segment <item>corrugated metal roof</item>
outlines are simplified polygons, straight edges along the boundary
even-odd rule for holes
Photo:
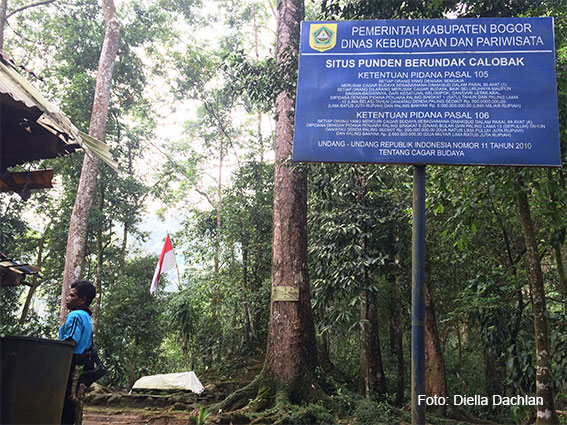
[[[0,78],[0,92],[3,93],[8,94],[15,100],[23,103],[28,107],[34,107],[35,103],[29,98],[20,90],[19,90],[16,84],[10,84],[10,81]],[[5,67],[5,65],[0,62],[0,67]],[[6,72],[2,68],[2,73]]]
[[[36,108],[43,112],[37,121],[37,123],[58,137],[64,142],[70,144],[77,143],[97,156],[113,169],[118,171],[118,167],[110,154],[108,145],[78,130],[72,123],[56,106],[51,103],[28,81],[16,71],[15,64],[4,55],[0,55],[0,92],[8,95],[16,101],[24,104],[29,108]]]
[[[34,275],[41,279],[43,278],[38,267],[23,263],[20,263],[10,258],[6,255],[0,252],[0,286],[15,286],[21,284],[26,284],[31,286],[30,284],[24,281],[25,277],[29,275]]]

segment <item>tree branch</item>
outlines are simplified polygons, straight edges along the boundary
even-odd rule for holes
[[[189,177],[185,171],[185,170],[180,167],[173,159],[170,155],[163,151],[160,147],[155,144],[151,142],[149,143],[155,148],[163,155],[167,158],[168,162],[183,175],[187,177]],[[206,193],[200,190],[199,190],[195,185],[194,190],[201,195],[210,203],[212,207],[215,207],[216,205],[210,198]]]
[[[23,6],[7,14],[5,18],[6,19],[10,18],[11,16],[29,8],[45,5],[52,3],[53,3],[57,0],[43,0],[45,1],[41,1]]]
[[[14,29],[14,27],[8,22],[6,17],[6,23],[10,28],[17,36],[30,43],[37,44],[41,44],[43,43],[39,43],[37,40],[33,40],[27,37],[26,37],[22,34]]]
[[[213,208],[217,205],[214,203],[213,203],[209,196],[207,194],[196,187],[195,186],[194,190],[206,199],[211,205]]]
[[[208,102],[204,100],[203,105],[205,108],[217,123],[218,126],[221,131],[222,136],[220,137],[224,137],[227,139],[236,159],[239,170],[242,170],[239,157],[234,145],[232,138],[229,134],[221,118],[216,111]]]

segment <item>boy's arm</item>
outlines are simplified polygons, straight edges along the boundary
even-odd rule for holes
[[[67,317],[67,319],[64,325],[63,332],[61,338],[63,340],[72,340],[76,344],[80,340],[83,330],[83,326],[81,321],[79,317],[71,312]]]

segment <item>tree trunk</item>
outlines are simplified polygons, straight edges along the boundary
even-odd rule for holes
[[[460,372],[461,390],[461,394],[466,394],[466,382],[465,378],[466,374],[466,370],[464,360],[462,343],[461,332],[462,325],[459,323],[456,328],[456,333],[458,345],[458,353]]]
[[[131,361],[130,370],[130,375],[128,388],[129,386],[130,390],[133,386],[135,382],[136,370],[136,359],[134,359]]]
[[[117,281],[121,278],[125,267],[127,251],[128,237],[130,227],[130,223],[128,219],[124,220],[122,244],[121,247],[119,261],[119,265],[117,275]],[[128,160],[127,165],[128,163],[128,174],[133,175],[133,161],[132,146],[129,142],[127,145]],[[136,204],[139,205],[142,203],[146,195],[141,198],[136,200]]]
[[[554,238],[552,245],[554,252],[555,260],[557,264],[557,268],[559,280],[559,291],[563,296],[563,315],[567,315],[567,278],[562,257],[561,244],[558,239]],[[548,168],[548,179],[550,186],[550,199],[554,209],[553,220],[553,224],[556,228],[560,228],[562,226],[561,219],[563,213],[562,210],[565,206],[562,201],[560,207],[557,206],[557,202],[555,194],[556,188],[551,186],[554,180],[552,171]],[[561,178],[561,169],[559,172],[560,178],[557,186],[565,191],[564,182]]]
[[[19,323],[23,326],[25,324],[30,305],[34,294],[37,288],[41,283],[37,276],[33,276],[33,286],[29,289],[24,306],[23,307]],[[45,235],[50,227],[48,226],[45,231],[39,242],[38,252],[36,264],[39,269],[41,269],[43,262],[43,250],[45,242]]]
[[[427,395],[431,396],[435,395],[444,397],[448,396],[444,361],[438,332],[434,308],[434,303],[429,286],[426,283],[425,290],[425,368],[426,373],[425,390]]]
[[[96,291],[96,295],[93,301],[94,305],[92,308],[92,323],[93,343],[96,347],[100,317],[100,311],[102,295],[102,278],[103,256],[103,229],[100,225],[97,234],[97,252],[96,275],[95,283]],[[100,191],[99,206],[99,211],[103,212],[104,204],[104,188],[102,187]]]
[[[396,370],[397,374],[396,391],[396,397],[395,402],[396,406],[402,406],[404,399],[404,390],[405,386],[404,377],[404,372],[403,339],[403,317],[401,281],[400,283],[397,272],[394,279],[395,284],[396,316],[394,320],[394,325],[397,366]],[[396,253],[396,265],[399,265],[398,253]]]
[[[223,157],[223,145],[221,139],[220,154],[218,172],[217,199],[216,212],[217,212],[216,223],[215,251],[214,254],[214,272],[217,277],[219,272],[220,252],[220,241],[222,205],[222,179]]]
[[[189,353],[188,340],[184,335],[183,338],[183,354],[185,365],[185,367],[186,371],[190,371],[192,369],[189,369]]]
[[[389,243],[391,250],[389,254],[394,261],[390,263],[389,280],[392,288],[394,288],[392,308],[389,320],[389,327],[390,363],[396,365],[396,395],[394,405],[399,407],[403,406],[405,385],[404,374],[405,366],[404,366],[403,343],[403,312],[402,283],[400,277],[400,267],[399,236],[399,230],[396,225]]]
[[[317,361],[315,332],[310,300],[308,269],[307,264],[307,179],[305,173],[288,163],[292,154],[293,129],[294,93],[284,89],[276,98],[276,114],[274,200],[272,274],[272,293],[267,353],[264,368],[264,375],[284,391],[291,401],[300,401],[313,383],[308,379],[313,375]],[[304,15],[304,6],[302,0],[279,0],[277,6],[278,10],[277,31],[277,63],[281,70],[298,54],[300,23]],[[284,287],[291,296],[287,297],[275,297],[279,287]]]
[[[245,233],[241,235],[242,255],[242,310],[245,328],[245,343],[250,344],[255,338],[254,325],[252,321],[252,316],[250,312],[250,307],[247,298],[246,298],[249,287],[249,235]]]
[[[241,237],[242,251],[242,301],[243,315],[245,327],[245,343],[250,344],[257,341],[257,337],[254,321],[250,304],[246,298],[250,288],[250,276],[249,272],[250,264],[250,241],[249,235],[246,231]]]
[[[503,360],[502,354],[500,350],[494,347],[483,344],[483,352],[485,364],[485,393],[489,396],[504,394],[504,380],[505,368],[506,366]],[[498,411],[499,409],[496,405],[494,410]]]
[[[383,397],[387,392],[386,384],[381,355],[378,327],[377,300],[376,294],[368,290],[364,290],[361,295],[360,306],[360,325],[361,329],[360,336],[360,387],[361,392],[367,399],[372,400]]]
[[[320,348],[318,351],[318,358],[319,364],[324,365],[328,365],[332,364],[330,359],[329,346],[329,340],[328,331],[323,331],[320,335],[321,341]]]
[[[93,200],[99,169],[99,159],[87,151],[84,157],[80,180],[73,210],[70,221],[61,294],[60,325],[64,323],[68,311],[66,307],[65,299],[69,292],[70,284],[81,277],[85,257],[88,220]],[[89,131],[90,135],[98,139],[103,140],[106,128],[111,91],[111,84],[114,65],[118,50],[119,32],[119,24],[113,0],[102,0],[102,7],[105,26],[105,36],[100,56],[92,111]]]
[[[7,6],[8,0],[0,0],[0,51],[3,51],[4,39],[5,26],[6,22]]]
[[[259,162],[262,163],[264,162],[264,144],[262,134],[262,113],[259,109],[257,112],[257,134],[258,140],[257,140],[259,152]],[[258,38],[259,30],[256,15],[256,6],[254,3],[252,6],[253,19],[254,39],[254,46],[256,62],[259,62],[259,36]]]
[[[118,271],[117,274],[117,280],[119,280],[123,273],[124,267],[125,267],[127,247],[128,236],[129,228],[129,224],[127,220],[126,219],[124,224],[123,231],[123,236],[121,248],[120,252],[119,265]]]
[[[254,341],[257,341],[258,337],[256,330],[255,322],[254,319],[251,308],[250,303],[246,303],[246,311],[248,318],[248,322],[250,326],[251,336]]]
[[[519,200],[519,213],[526,246],[531,288],[533,303],[534,328],[536,348],[536,396],[542,398],[543,403],[537,406],[536,425],[558,424],[559,422],[554,406],[553,383],[547,319],[545,289],[535,230],[531,215],[528,199],[522,176],[518,171]]]
[[[222,179],[223,157],[223,143],[224,133],[221,137],[220,154],[219,160],[217,193],[216,216],[216,232],[214,244],[214,251],[213,262],[214,260],[213,270],[216,281],[211,301],[211,320],[216,323],[217,320],[217,306],[220,301],[221,296],[220,289],[220,277],[219,273],[220,261],[220,239],[221,225],[222,203]]]
[[[553,247],[556,261],[561,291],[563,295],[563,315],[567,317],[567,277],[562,257],[561,249],[561,245],[559,243],[555,243]]]
[[[320,335],[320,342],[319,347],[317,351],[318,359],[318,364],[326,375],[331,378],[337,383],[341,385],[345,385],[349,387],[349,388],[353,387],[353,382],[338,369],[335,366],[332,362],[330,356],[330,349],[329,332],[325,330]]]

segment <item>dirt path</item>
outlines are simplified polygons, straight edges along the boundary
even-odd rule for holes
[[[118,410],[101,410],[89,409],[84,411],[83,418],[83,425],[101,425],[105,424],[120,425],[187,425],[189,414],[185,412],[144,412],[137,410],[122,409]]]

